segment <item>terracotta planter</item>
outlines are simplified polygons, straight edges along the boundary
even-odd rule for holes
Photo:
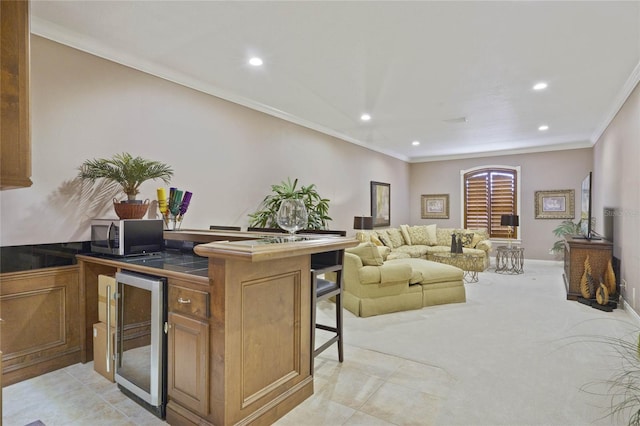
[[[114,208],[117,216],[121,219],[142,219],[147,212],[149,205],[149,201],[148,199],[143,202],[119,202],[114,199]]]

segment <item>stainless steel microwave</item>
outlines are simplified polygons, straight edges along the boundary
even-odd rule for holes
[[[163,226],[163,221],[160,219],[156,220],[146,219],[93,219],[91,223],[91,251],[95,253],[102,253],[117,256],[125,256],[159,252],[164,249]]]

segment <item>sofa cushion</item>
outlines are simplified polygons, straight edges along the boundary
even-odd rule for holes
[[[383,265],[384,261],[376,245],[370,242],[364,242],[355,247],[346,249],[347,252],[357,255],[362,261],[363,265],[370,266],[378,266]]]
[[[411,255],[408,253],[401,252],[397,250],[392,250],[390,254],[388,255],[386,260],[398,259],[407,258],[411,258]]]
[[[381,266],[364,266],[358,270],[359,279],[362,284],[378,284],[382,286],[393,285],[400,283],[407,283],[413,274],[410,265],[400,263],[392,264],[388,264],[385,261],[385,264]]]
[[[389,255],[391,252],[391,248],[388,247],[383,245],[379,245],[381,246],[377,246],[377,248],[383,260],[386,260]]]
[[[403,238],[405,242],[405,244],[410,245],[414,244],[410,236],[409,230],[409,226],[407,225],[400,225],[400,230]]]
[[[399,247],[405,245],[405,242],[403,237],[402,236],[400,229],[396,228],[390,228],[386,230],[392,245],[393,250],[394,249]]]
[[[403,245],[393,250],[394,252],[403,253],[407,253],[410,257],[415,258],[424,258],[427,252],[429,246],[423,245]]]
[[[488,240],[483,240],[476,244],[475,248],[483,251],[487,253],[489,253],[490,252],[492,248],[492,244],[490,240],[486,239]]]
[[[450,247],[451,243],[451,236],[454,232],[455,234],[455,229],[449,228],[437,228],[436,233],[437,237],[437,241],[436,245],[441,246],[445,246]]]
[[[410,258],[412,259],[403,259],[389,260],[384,264],[394,264],[403,263],[411,266],[412,270],[421,272],[423,278],[422,279],[421,284],[437,283],[441,282],[462,280],[464,273],[462,269],[452,266],[422,259]]]
[[[435,224],[431,225],[423,225],[413,226],[409,227],[408,232],[410,236],[411,240],[411,244],[416,245],[435,245],[437,242],[436,225]]]

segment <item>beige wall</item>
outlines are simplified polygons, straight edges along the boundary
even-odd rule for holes
[[[99,196],[84,193],[76,180],[77,168],[85,159],[108,156],[123,151],[172,164],[175,173],[172,185],[193,192],[192,204],[182,226],[191,228],[207,228],[210,224],[246,226],[250,214],[270,190],[270,185],[297,176],[303,184],[315,183],[321,195],[330,199],[331,228],[352,231],[353,216],[370,213],[370,180],[391,183],[391,224],[408,223],[409,165],[404,162],[238,105],[184,87],[79,51],[37,36],[32,36],[32,118],[33,184],[31,188],[1,192],[0,242],[1,246],[85,240],[89,238],[88,221],[94,217],[115,216],[110,205],[111,194]],[[155,189],[163,184],[160,180],[143,184],[141,198],[155,199]]]
[[[521,171],[520,204],[520,224],[519,228],[521,243],[525,250],[525,258],[534,259],[555,260],[555,256],[548,253],[557,238],[553,234],[553,230],[563,220],[559,219],[535,219],[535,191],[544,190],[553,190],[574,189],[576,194],[575,213],[575,221],[579,219],[580,209],[577,200],[582,180],[591,169],[592,159],[592,149],[580,149],[528,154],[499,156],[459,160],[440,161],[412,164],[410,175],[410,220],[412,224],[425,224],[434,223],[443,227],[460,227],[463,221],[462,215],[461,171],[482,166],[519,166]],[[445,193],[450,194],[450,219],[421,219],[421,207],[420,202],[422,194],[438,194]]]
[[[627,288],[622,289],[623,297],[640,313],[640,245],[637,240],[640,234],[640,85],[636,87],[594,147],[594,196],[593,200],[597,221],[597,230],[601,233],[604,218],[603,208],[615,208],[613,219],[614,237],[614,255],[620,259],[621,277],[627,284]]]

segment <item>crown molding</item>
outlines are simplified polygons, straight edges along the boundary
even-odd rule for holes
[[[153,63],[111,48],[96,40],[74,32],[45,20],[32,16],[31,25],[31,33],[53,41],[90,54],[128,67],[198,91],[269,115],[324,134],[403,161],[408,162],[410,158],[392,151],[376,147],[332,129],[250,99],[235,94],[216,86],[207,84],[167,67],[163,67]]]
[[[610,108],[608,113],[603,120],[599,127],[598,126],[590,138],[592,146],[597,142],[613,120],[637,85],[640,80],[640,61],[635,67],[626,81]]]
[[[416,157],[411,159],[408,163],[419,163],[454,160],[460,160],[474,158],[497,157],[501,156],[525,154],[558,151],[577,149],[592,148],[593,144],[588,140],[584,141],[580,141],[550,145],[518,149],[491,151],[451,155],[447,155],[430,157]]]

